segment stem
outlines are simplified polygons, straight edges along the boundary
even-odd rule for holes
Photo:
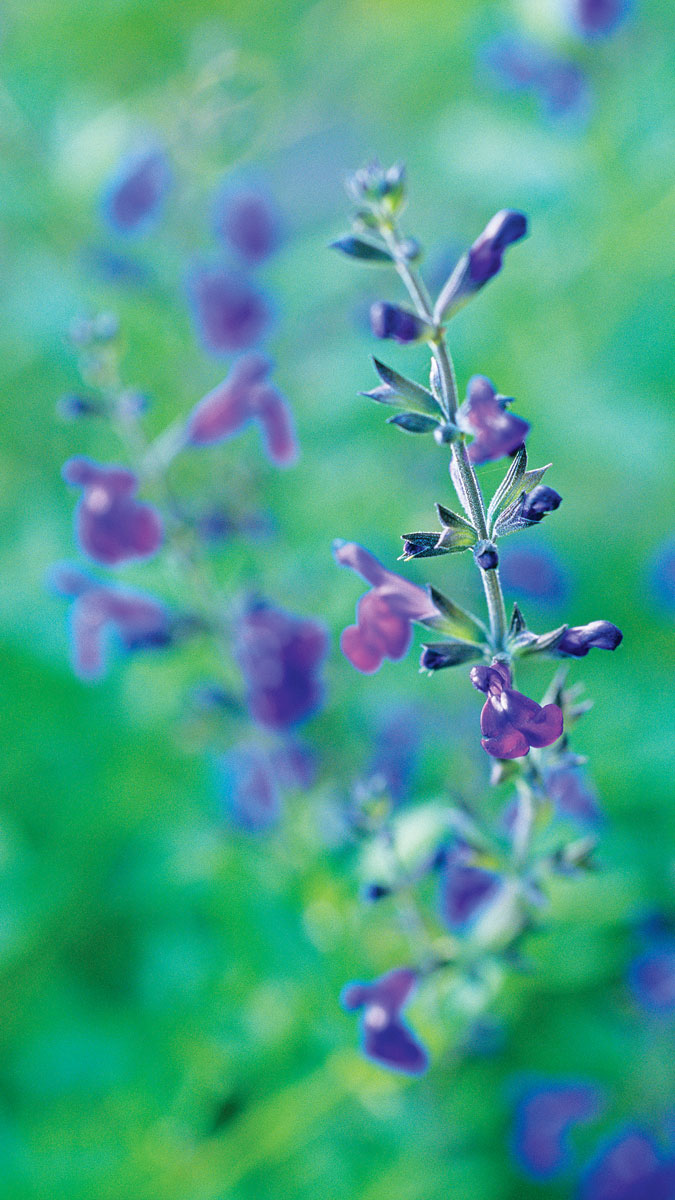
[[[381,230],[384,241],[394,257],[396,269],[410,296],[420,318],[435,325],[432,303],[425,285],[418,272],[413,269],[402,254],[395,226],[383,222]],[[485,506],[479,484],[472,465],[468,457],[463,437],[452,443],[452,455],[462,483],[470,515],[480,539],[487,540],[488,535]],[[435,338],[428,343],[438,367],[444,409],[447,420],[454,421],[459,404],[458,391],[453,361],[447,345],[443,328],[439,326]],[[498,651],[503,649],[507,628],[506,612],[498,569],[483,570],[479,567],[489,615],[491,641],[493,650]]]

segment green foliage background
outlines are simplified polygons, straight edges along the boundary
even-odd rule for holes
[[[672,4],[645,0],[613,40],[585,46],[564,29],[552,5],[425,0],[286,0],[97,0],[7,0],[2,7],[0,135],[2,441],[0,448],[4,799],[0,829],[1,1151],[7,1196],[153,1200],[407,1200],[470,1197],[483,1200],[571,1195],[572,1176],[545,1188],[522,1180],[508,1151],[513,1081],[530,1072],[596,1080],[608,1095],[602,1119],[574,1136],[580,1161],[617,1122],[633,1118],[657,1131],[674,1095],[672,1027],[641,1017],[624,984],[636,916],[655,907],[673,915],[672,615],[660,611],[647,583],[648,559],[673,526],[672,325]],[[533,424],[532,458],[555,463],[549,480],[564,496],[563,508],[530,536],[555,547],[574,580],[570,602],[551,622],[611,618],[626,632],[621,651],[573,666],[597,703],[575,742],[589,757],[607,814],[598,875],[559,886],[548,925],[531,943],[532,974],[514,977],[495,1005],[509,1032],[495,1056],[462,1056],[430,1012],[415,1017],[435,1059],[428,1077],[408,1083],[362,1061],[353,1021],[336,1003],[343,982],[390,968],[405,952],[386,912],[363,911],[349,856],[325,848],[317,814],[332,794],[348,791],[367,759],[375,714],[399,698],[422,705],[430,731],[416,798],[488,794],[485,762],[467,748],[481,705],[462,677],[420,679],[413,657],[368,679],[355,674],[336,645],[360,589],[329,557],[334,535],[362,541],[392,566],[403,530],[426,526],[434,501],[451,499],[445,459],[433,446],[384,426],[381,411],[356,395],[373,384],[364,302],[401,295],[386,274],[351,265],[323,249],[344,228],[343,174],[374,155],[408,162],[411,200],[405,223],[436,254],[468,244],[498,207],[522,207],[531,217],[531,238],[510,253],[506,271],[453,321],[451,340],[462,385],[475,371],[489,375]],[[233,831],[220,815],[207,757],[194,751],[181,720],[181,698],[207,665],[179,652],[119,664],[102,686],[86,687],[70,676],[63,606],[43,586],[49,563],[72,555],[71,502],[58,472],[68,454],[118,455],[112,437],[58,422],[54,401],[78,383],[64,331],[78,312],[112,307],[124,323],[126,377],[153,395],[152,430],[185,412],[223,373],[195,342],[182,287],[192,255],[212,249],[208,204],[217,181],[242,161],[269,172],[286,213],[288,240],[265,276],[277,303],[276,374],[296,413],[304,456],[296,470],[279,476],[262,464],[252,432],[203,459],[204,478],[256,478],[279,522],[279,536],[267,547],[227,546],[216,565],[233,590],[255,578],[285,607],[321,615],[333,632],[327,709],[309,727],[325,763],[314,794],[292,798],[279,829],[256,840]],[[86,265],[85,247],[113,243],[96,209],[102,183],[137,133],[151,129],[169,143],[178,181],[163,224],[128,250],[150,273],[144,288],[100,282]],[[587,70],[594,98],[587,121],[551,122],[528,100],[493,92],[475,66],[484,39],[514,26],[549,40]],[[471,564],[441,559],[409,573],[472,599]],[[130,570],[129,580],[162,587],[160,567]],[[423,365],[423,354],[392,351],[394,366]],[[533,666],[524,684],[535,695],[546,674]],[[483,470],[488,487],[500,478],[496,465]],[[534,625],[552,619],[529,606]]]

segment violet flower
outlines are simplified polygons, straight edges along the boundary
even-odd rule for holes
[[[643,951],[631,962],[628,972],[628,984],[636,999],[646,1011],[661,1014],[672,1014],[675,1010],[675,940],[671,939],[658,942]]]
[[[121,466],[100,465],[84,457],[75,457],[65,463],[61,474],[66,482],[82,489],[82,496],[77,505],[75,518],[77,535],[84,551],[95,561],[111,566],[132,560],[151,557],[162,543],[163,531],[161,518],[154,508],[135,499],[139,481],[132,472]]]
[[[570,1164],[571,1154],[569,1136],[575,1124],[595,1118],[599,1114],[600,1096],[596,1088],[581,1082],[545,1082],[531,1085],[520,1098],[516,1107],[512,1146],[514,1155],[525,1173],[539,1181],[549,1180],[560,1174]]]
[[[652,1138],[638,1128],[627,1128],[605,1144],[585,1171],[579,1192],[579,1200],[671,1200],[675,1194],[675,1158],[663,1158]]]
[[[502,886],[501,876],[495,872],[476,865],[476,852],[464,842],[455,844],[446,852],[441,897],[441,910],[445,923],[454,932],[463,932],[474,922],[496,897]]]
[[[532,40],[519,37],[507,36],[495,39],[487,46],[482,56],[483,61],[495,83],[504,90],[532,95],[537,99],[544,110],[552,116],[561,116],[584,109],[587,103],[588,87],[584,71],[577,63],[553,53],[545,46]]]
[[[256,343],[268,329],[271,315],[267,301],[256,285],[243,273],[234,269],[213,267],[195,271],[189,283],[189,292],[194,319],[206,351],[218,356],[246,350]]]
[[[142,232],[149,227],[158,216],[172,182],[170,167],[164,151],[153,149],[123,161],[105,190],[103,201],[103,212],[106,219],[116,232],[131,234]]]
[[[238,360],[224,381],[205,396],[195,407],[187,419],[186,441],[193,446],[205,446],[229,439],[246,426],[251,421],[256,421],[261,429],[266,453],[271,462],[278,466],[289,466],[296,462],[299,452],[289,407],[280,392],[266,381],[271,365],[268,359],[258,353],[249,353]]]
[[[496,460],[515,452],[524,441],[530,430],[529,422],[505,410],[510,399],[497,394],[490,380],[477,374],[469,380],[467,396],[457,414],[457,421],[461,428],[472,435],[474,439],[468,448],[468,455],[474,466]]]
[[[420,736],[420,714],[410,707],[403,707],[396,710],[381,724],[376,735],[375,748],[368,773],[372,777],[382,777],[388,793],[394,803],[399,803],[404,800],[409,789],[416,765],[419,750]]]
[[[563,713],[556,704],[541,705],[511,688],[511,672],[506,664],[494,660],[491,666],[479,665],[472,668],[470,677],[474,687],[486,693],[487,698],[481,713],[482,747],[495,758],[510,759],[527,755],[532,747],[538,748],[550,745],[561,736],[563,729]]]
[[[423,1073],[428,1067],[428,1054],[401,1018],[401,1012],[417,982],[417,972],[408,968],[397,968],[369,984],[353,983],[346,986],[341,995],[341,1004],[349,1011],[363,1009],[361,1026],[364,1054],[377,1063],[397,1071],[415,1075]]]
[[[157,600],[132,590],[115,588],[102,584],[75,568],[65,564],[55,568],[51,575],[52,586],[62,595],[69,597],[73,601],[70,618],[71,653],[74,672],[83,680],[94,680],[102,677],[106,671],[111,639],[115,639],[124,651],[133,652],[151,648],[163,648],[171,643],[173,636],[173,622],[165,607]]]
[[[569,628],[554,650],[556,654],[565,656],[582,657],[586,656],[591,647],[613,650],[621,643],[623,636],[622,632],[613,624],[607,621],[595,621],[583,626]]]
[[[341,649],[350,662],[362,673],[371,674],[379,669],[384,658],[397,661],[404,657],[410,646],[412,635],[411,623],[435,615],[436,610],[425,590],[395,574],[387,571],[377,559],[358,544],[337,539],[333,544],[333,553],[337,562],[356,571],[372,586],[372,590],[362,596],[357,605],[357,624],[344,629],[341,639]]]
[[[573,0],[573,20],[582,35],[589,39],[604,37],[613,33],[629,14],[631,6],[629,0]]]
[[[563,817],[568,817],[582,826],[597,826],[602,817],[597,794],[588,781],[583,771],[578,765],[562,762],[544,771],[545,791],[554,804],[559,815]]]
[[[275,607],[263,600],[254,600],[249,604],[238,627],[234,651],[246,685],[246,700],[252,718],[266,728],[281,730],[290,728],[308,719],[320,706],[323,695],[323,686],[318,676],[319,669],[328,651],[328,638],[324,627],[316,621],[303,619]]]
[[[227,183],[216,202],[215,232],[248,266],[255,266],[269,258],[278,248],[281,238],[281,224],[278,210],[272,198],[264,188],[244,184],[233,187]]]
[[[499,272],[503,264],[504,252],[508,246],[522,239],[527,234],[527,218],[523,213],[512,210],[500,210],[490,221],[480,236],[460,259],[441,292],[434,310],[435,319],[439,321],[446,319],[478,291]]]

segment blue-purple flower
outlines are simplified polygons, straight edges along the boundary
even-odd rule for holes
[[[412,635],[412,622],[433,616],[437,611],[424,589],[385,569],[377,559],[362,547],[355,543],[336,540],[333,547],[336,562],[357,571],[373,588],[359,600],[357,607],[357,624],[344,629],[341,639],[342,652],[361,673],[371,674],[378,670],[384,658],[397,661],[404,657],[410,646]]]
[[[299,452],[290,410],[283,396],[267,379],[271,365],[268,359],[257,353],[248,353],[237,361],[224,381],[205,396],[195,407],[187,419],[186,439],[192,446],[205,446],[229,439],[252,421],[257,422],[262,434],[266,455],[276,466],[289,466],[296,462]]]
[[[374,753],[372,757],[368,774],[372,777],[381,777],[389,795],[395,803],[400,803],[405,797],[408,791],[415,767],[419,746],[420,715],[409,707],[396,709],[381,725],[377,732]]]
[[[154,508],[137,500],[138,478],[130,471],[118,465],[100,465],[84,457],[76,457],[67,461],[62,470],[64,481],[83,490],[77,506],[75,518],[77,535],[84,551],[95,561],[111,566],[133,560],[146,558],[154,554],[161,544],[163,536],[162,521]]]
[[[103,201],[104,216],[115,231],[126,234],[139,233],[148,228],[159,215],[172,181],[171,171],[165,153],[159,149],[152,149],[123,161],[105,190]]]
[[[591,648],[599,648],[613,651],[621,643],[623,636],[622,632],[613,624],[607,621],[595,621],[579,627],[570,627],[556,647],[555,653],[563,656],[582,657],[586,656]]]
[[[243,272],[230,268],[213,267],[200,269],[194,272],[189,283],[189,292],[195,321],[206,350],[217,356],[240,352],[253,346],[268,330],[271,315],[267,300],[256,284]]]
[[[651,1137],[638,1128],[628,1127],[605,1144],[585,1171],[579,1192],[579,1200],[671,1200],[675,1194],[675,1158],[664,1156]]]
[[[600,1097],[596,1088],[581,1082],[554,1082],[544,1081],[530,1085],[521,1096],[516,1107],[512,1146],[515,1157],[525,1173],[540,1181],[552,1179],[563,1171],[569,1165],[571,1157],[570,1134],[576,1124],[589,1121],[599,1114]]]
[[[453,932],[463,932],[477,920],[482,913],[496,898],[502,887],[502,878],[497,872],[478,865],[478,856],[475,850],[464,842],[457,842],[445,852],[442,878],[441,909],[445,922]]]
[[[624,20],[630,12],[631,6],[630,0],[573,0],[572,7],[573,20],[579,30],[586,38],[591,39],[609,36]]]
[[[313,620],[301,618],[276,607],[260,598],[249,603],[238,626],[234,650],[246,687],[246,700],[252,718],[262,726],[278,730],[288,729],[308,719],[320,706],[323,695],[323,686],[318,672],[328,651],[328,639],[324,626]]]
[[[544,781],[547,795],[554,804],[559,815],[570,818],[584,827],[597,825],[602,816],[596,791],[589,782],[582,768],[574,763],[567,763],[563,761],[545,770]]]
[[[555,117],[578,111],[586,107],[588,87],[584,71],[576,62],[551,52],[546,46],[528,39],[516,36],[503,36],[489,43],[482,56],[494,82],[503,89],[534,96],[546,112]]]
[[[105,674],[111,642],[114,638],[124,651],[135,652],[145,649],[166,647],[172,642],[174,622],[165,607],[153,598],[129,589],[122,589],[100,583],[74,567],[65,564],[55,568],[51,575],[51,584],[59,593],[73,600],[70,617],[71,649],[73,668],[79,677],[86,680],[96,680]]]
[[[538,748],[550,745],[561,736],[563,729],[563,713],[556,704],[541,705],[511,688],[511,672],[507,665],[495,660],[489,667],[483,664],[473,667],[470,673],[471,681],[476,688],[487,694],[487,698],[481,713],[482,746],[493,758],[510,759],[527,755],[532,747]]]
[[[417,981],[417,972],[408,968],[397,968],[369,984],[355,983],[347,985],[341,994],[341,1003],[347,1011],[363,1010],[361,1025],[364,1054],[377,1063],[403,1073],[416,1075],[424,1072],[428,1065],[428,1054],[401,1017],[401,1011],[408,1001]]]
[[[480,236],[460,259],[441,292],[434,310],[434,319],[441,321],[449,317],[502,269],[504,253],[508,246],[522,239],[527,234],[527,218],[523,213],[513,210],[500,210],[490,221]]]
[[[244,183],[234,186],[228,182],[217,199],[215,217],[215,232],[239,257],[247,265],[256,266],[271,256],[278,248],[281,238],[281,223],[278,209],[271,195],[262,187]]]
[[[628,981],[631,991],[642,1007],[648,1011],[660,1014],[672,1014],[675,1010],[675,940],[671,938],[660,940],[649,946],[633,959],[628,969]]]
[[[528,435],[531,426],[527,421],[509,412],[506,407],[510,400],[497,394],[490,380],[483,376],[478,375],[471,378],[468,385],[467,397],[457,413],[457,421],[461,428],[473,436],[473,441],[468,448],[468,455],[473,464],[478,465],[499,459],[516,451]]]

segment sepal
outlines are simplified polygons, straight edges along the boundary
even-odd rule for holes
[[[525,654],[537,653],[554,650],[564,636],[569,627],[565,624],[552,631],[538,635],[526,629],[510,639],[510,647],[514,656],[521,656]]]
[[[423,650],[420,660],[420,670],[431,673],[438,670],[476,660],[484,658],[484,647],[475,643],[458,640],[436,643],[423,643]]]
[[[496,491],[489,505],[487,516],[488,529],[499,536],[500,531],[498,527],[514,506],[522,505],[522,493],[528,493],[539,484],[551,464],[547,464],[541,468],[527,470],[527,454],[524,444],[517,453],[509,470]],[[505,532],[513,532],[510,528]],[[502,516],[497,520],[501,512]]]
[[[414,412],[402,412],[387,418],[387,423],[395,425],[409,433],[418,434],[428,433],[437,428],[439,423],[437,419],[426,415]]]
[[[373,356],[373,365],[383,385],[362,394],[381,403],[392,404],[410,411],[438,418],[441,407],[432,392],[416,382],[404,376]]]
[[[398,561],[409,561],[415,558],[429,557],[442,555],[451,552],[444,547],[437,546],[439,536],[437,531],[431,532],[417,532],[401,535],[404,542],[403,552]]]
[[[448,636],[471,641],[482,641],[487,638],[487,630],[481,621],[470,613],[464,610],[430,584],[427,589],[437,614],[419,621],[423,626]]]

